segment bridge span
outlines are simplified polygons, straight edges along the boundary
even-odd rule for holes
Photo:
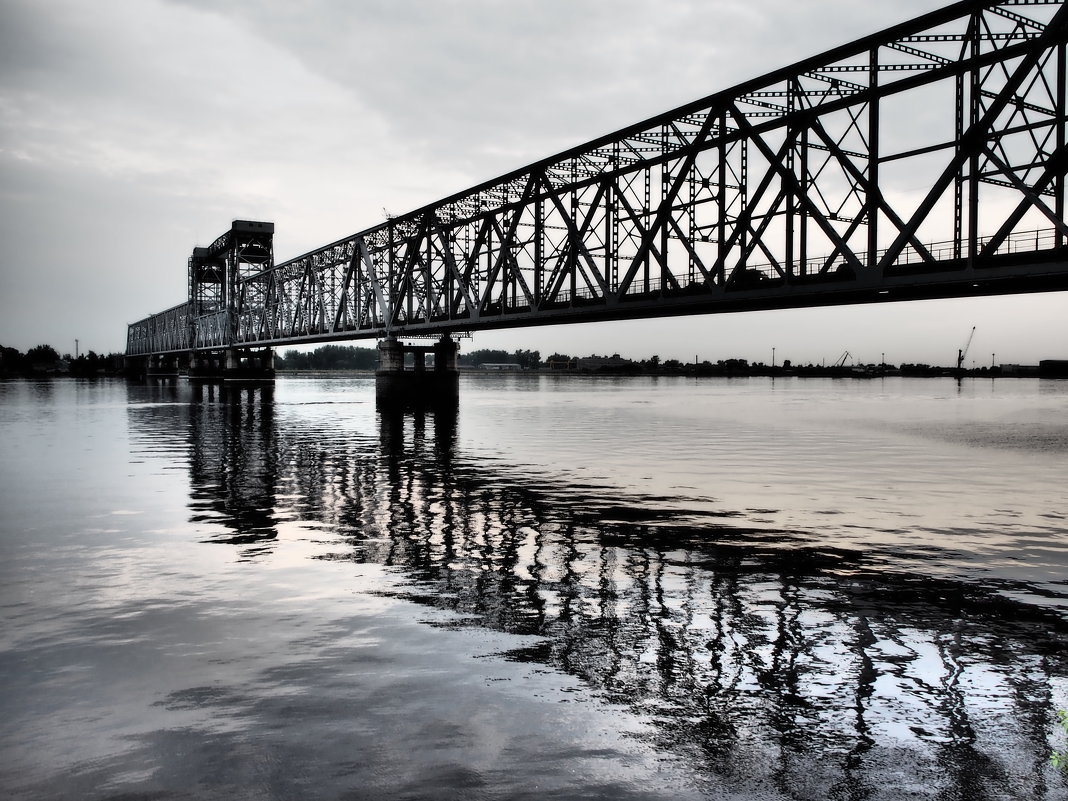
[[[280,345],[371,337],[392,344],[406,337],[445,337],[438,356],[455,351],[448,334],[517,326],[1068,289],[1068,224],[1065,214],[1068,13],[1062,0],[965,0],[656,116],[276,265],[271,222],[237,221],[209,247],[196,247],[187,262],[189,290],[186,302],[129,325],[127,355],[132,359],[189,359],[192,365],[230,366]]]

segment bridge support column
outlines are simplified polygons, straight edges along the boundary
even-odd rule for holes
[[[133,380],[144,380],[148,374],[148,369],[149,357],[143,356],[132,356],[126,355],[123,360],[123,367],[126,378]]]
[[[179,375],[179,358],[177,354],[155,354],[147,357],[147,361],[144,367],[144,372],[146,377],[173,377]]]
[[[223,368],[221,354],[216,351],[197,350],[193,352],[190,358],[190,366],[189,375],[193,378],[218,378],[222,376]]]
[[[204,379],[241,380],[269,380],[275,377],[274,356],[273,349],[267,348],[255,351],[232,348],[215,351],[202,350],[194,351],[190,358],[189,376]]]
[[[407,345],[392,337],[378,342],[379,364],[376,373],[376,393],[379,404],[385,407],[455,403],[458,399],[457,343],[447,335],[432,346]],[[433,353],[434,361],[432,369],[427,369],[426,358],[427,353]],[[406,363],[408,354],[412,355],[412,367],[408,367]]]

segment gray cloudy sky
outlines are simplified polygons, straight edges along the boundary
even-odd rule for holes
[[[127,323],[181,302],[186,296],[186,258],[195,244],[207,244],[238,218],[275,221],[276,258],[281,261],[442,197],[634,122],[945,4],[934,0],[349,0],[0,0],[0,344],[24,350],[44,342],[63,350],[123,350]],[[973,324],[978,327],[970,355],[981,364],[1068,357],[1068,292],[1047,295],[696,317],[675,320],[540,328],[478,335],[463,347],[520,347],[580,354],[618,352],[637,358],[771,358],[832,362],[846,349],[862,360],[950,362]]]

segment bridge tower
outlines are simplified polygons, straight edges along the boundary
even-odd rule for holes
[[[249,295],[265,293],[262,289],[269,279],[265,277],[274,265],[273,238],[274,224],[269,222],[234,220],[230,229],[207,247],[196,247],[188,260],[190,375],[207,376],[266,378],[273,376],[273,350],[269,348],[241,348],[240,343],[248,340],[240,329],[241,307],[261,299]]]

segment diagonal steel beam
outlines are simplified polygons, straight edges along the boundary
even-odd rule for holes
[[[1068,142],[1059,146],[1049,158],[1046,167],[1037,182],[1031,187],[1021,184],[1019,187],[1024,197],[998,230],[986,243],[978,255],[984,257],[991,255],[998,249],[1029,209],[1036,207],[1052,219],[1061,233],[1068,232],[1064,222],[1049,210],[1039,196],[1056,179],[1064,176],[1068,171]]]
[[[874,199],[877,212],[881,211],[894,226],[900,231],[906,230],[906,224],[896,212],[886,201],[877,185],[872,185],[857,166],[848,157],[839,157],[837,161],[845,167],[855,182],[863,188],[869,200]],[[812,124],[812,129],[826,144],[829,150],[833,152],[838,152],[837,146],[827,132],[819,119],[813,119]],[[913,234],[909,242],[918,253],[926,260],[932,261],[935,259],[923,243]]]
[[[515,224],[510,237],[506,237],[495,217],[493,221],[494,228],[502,242],[501,253],[501,262],[503,266],[503,271],[509,274],[518,281],[530,306],[534,306],[534,298],[523,276],[516,259],[512,251],[515,231],[515,226],[518,226],[521,211],[517,210]]]
[[[784,161],[776,158],[776,154],[770,148],[760,135],[755,132],[750,122],[739,111],[731,110],[741,128],[748,130],[751,142],[756,146],[770,163],[772,171],[778,173],[783,183],[793,194],[805,208],[810,218],[816,222],[830,241],[838,248],[857,271],[863,270],[861,263],[847,242],[842,239],[841,235],[814,204],[805,189],[800,184],[795,173],[786,167]],[[796,134],[787,138],[788,142],[796,138]]]
[[[443,283],[446,275],[450,275],[454,279],[458,294],[454,294],[449,300],[449,313],[451,318],[457,313],[461,299],[460,294],[470,314],[476,314],[476,304],[468,282],[460,272],[456,263],[455,255],[449,245],[448,232],[442,225],[435,227],[440,244],[431,239],[432,245],[439,253],[444,265]]]
[[[716,117],[714,110],[710,108],[699,131],[689,146],[680,150],[677,155],[682,157],[682,161],[668,191],[662,198],[651,225],[643,237],[638,250],[617,289],[618,297],[622,297],[629,287],[641,264],[647,256],[655,238],[663,231],[672,207],[682,187],[688,178],[704,145],[710,140]]]
[[[1028,50],[1015,68],[1010,78],[994,98],[981,118],[964,132],[958,151],[938,178],[905,227],[898,235],[883,257],[883,265],[892,265],[910,240],[914,239],[920,225],[926,218],[949,186],[960,173],[964,164],[975,156],[983,148],[993,123],[1013,98],[1028,74],[1036,67],[1044,53],[1054,42],[1064,41],[1068,24],[1068,12],[1061,6],[1040,38],[1032,41],[1038,44]],[[974,252],[974,242],[970,242],[969,252]]]
[[[572,213],[565,209],[558,193],[552,190],[546,181],[547,196],[553,204],[557,211],[567,230],[569,241],[577,264],[577,260],[580,256],[586,261],[586,265],[594,276],[603,296],[607,298],[609,294],[607,282],[604,275],[598,270],[594,261],[585,246],[585,236],[594,217],[598,204],[605,196],[607,183],[602,181],[598,185],[594,198],[580,228],[576,224]],[[559,286],[565,276],[562,272],[553,294],[559,291]],[[549,286],[553,285],[554,277],[550,277]],[[590,281],[587,275],[586,280]]]
[[[538,183],[537,176],[532,173],[527,181],[519,204],[513,208],[513,215],[506,234],[501,230],[495,216],[491,215],[488,219],[494,230],[496,230],[500,238],[499,251],[494,261],[480,300],[480,308],[485,309],[486,305],[490,302],[493,286],[502,272],[507,259],[510,255],[512,243],[523,215],[523,208],[530,200]]]
[[[363,237],[356,237],[356,247],[365,278],[374,293],[383,322],[386,336],[390,334],[393,324],[393,317],[390,298],[383,289],[374,264],[372,255]]]

